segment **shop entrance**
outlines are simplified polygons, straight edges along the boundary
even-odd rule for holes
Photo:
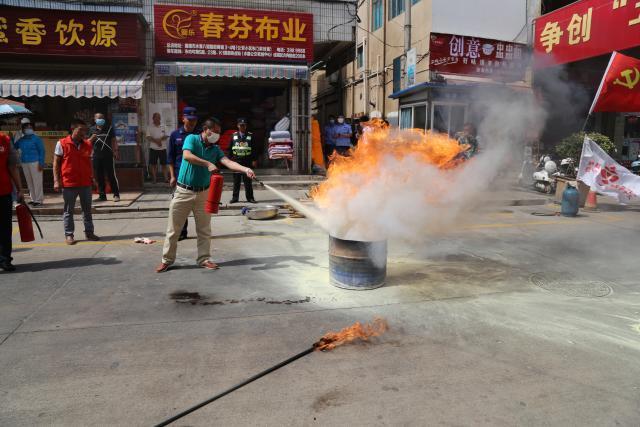
[[[253,137],[259,168],[285,168],[283,161],[269,160],[267,151],[269,134],[275,124],[290,111],[290,95],[291,91],[289,81],[265,80],[252,80],[224,78],[187,77],[178,79],[178,100],[179,110],[185,106],[191,106],[197,108],[198,114],[202,119],[213,116],[218,118],[222,121],[223,135],[220,141],[221,148],[228,154],[230,141],[232,133],[236,131],[236,120],[241,117],[247,119],[249,131],[253,133]]]

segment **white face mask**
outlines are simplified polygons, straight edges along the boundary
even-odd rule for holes
[[[343,124],[344,122],[344,118],[338,118],[337,121],[338,123]]]
[[[211,144],[216,144],[218,141],[220,137],[220,134],[218,133],[213,133],[207,137],[207,142]]]
[[[335,123],[335,119],[331,119],[328,121],[332,124]]]
[[[31,128],[26,128],[23,133],[26,135],[30,135],[34,134],[34,130]]]

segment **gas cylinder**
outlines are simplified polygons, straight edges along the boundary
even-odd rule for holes
[[[223,187],[223,176],[219,174],[211,174],[210,185],[207,200],[206,199],[205,208],[206,212],[217,215]]]
[[[579,193],[577,189],[568,183],[562,195],[561,210],[561,216],[573,217],[577,215],[579,208]]]
[[[29,209],[26,205],[21,203],[16,206],[16,213],[18,221],[20,236],[22,242],[31,242],[35,240],[31,215]]]

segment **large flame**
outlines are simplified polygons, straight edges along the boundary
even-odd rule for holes
[[[428,133],[416,129],[409,131],[394,131],[380,121],[374,120],[349,156],[332,155],[333,159],[327,173],[327,179],[312,192],[312,197],[320,208],[327,207],[332,201],[331,192],[338,187],[342,191],[355,196],[362,185],[372,181],[378,177],[386,159],[392,158],[397,159],[411,158],[419,165],[429,165],[442,169],[450,169],[461,163],[460,154],[469,147],[460,144],[446,134]],[[411,171],[396,171],[401,175]]]
[[[338,346],[358,340],[367,341],[371,338],[379,336],[388,330],[388,325],[385,319],[381,318],[376,318],[370,323],[362,324],[358,322],[351,326],[343,329],[339,332],[330,332],[326,334],[314,344],[314,349],[321,351],[329,351]]]

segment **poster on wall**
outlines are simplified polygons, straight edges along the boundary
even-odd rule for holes
[[[147,130],[153,126],[154,122],[154,115],[157,114],[159,115],[160,124],[164,129],[168,136],[173,130],[177,129],[177,123],[176,116],[174,113],[175,110],[170,103],[150,103],[148,106],[147,126]]]
[[[137,143],[138,121],[137,114],[133,113],[114,113],[112,116],[112,121],[117,141],[119,145],[136,145]]]

